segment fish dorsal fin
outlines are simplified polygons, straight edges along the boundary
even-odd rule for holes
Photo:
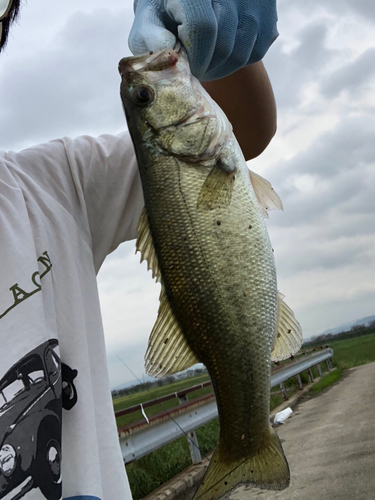
[[[148,264],[148,270],[152,269],[152,275],[154,279],[156,276],[156,281],[159,282],[161,281],[161,274],[150,229],[147,212],[144,207],[138,225],[137,229],[138,233],[136,244],[136,252],[141,252],[141,262],[146,260]]]
[[[275,340],[271,356],[271,361],[281,361],[288,358],[292,355],[295,355],[300,350],[303,339],[301,326],[295,317],[293,312],[288,305],[284,302],[282,293],[278,292],[278,319]]]
[[[282,202],[277,193],[273,190],[272,186],[269,181],[268,181],[258,174],[250,170],[249,169],[249,174],[252,185],[257,199],[262,211],[264,217],[269,218],[268,211],[274,209],[279,210],[283,210]]]
[[[199,362],[187,343],[184,336],[171,308],[163,285],[160,294],[160,304],[157,319],[150,336],[148,346],[145,357],[145,365],[146,373],[154,377],[161,377],[179,372],[186,369]]]
[[[227,208],[230,204],[233,190],[233,186],[235,179],[235,171],[229,172],[221,166],[220,159],[219,162],[212,168],[201,188],[198,199],[197,205],[198,211],[211,210],[218,208]]]

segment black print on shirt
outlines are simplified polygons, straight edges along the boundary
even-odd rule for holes
[[[79,373],[63,363],[63,367],[57,351],[58,343],[57,339],[50,339],[29,352],[9,369],[0,381],[0,498],[20,499],[34,488],[39,488],[46,500],[60,500],[62,493],[61,470],[61,428],[62,406],[66,407],[63,394],[64,386],[69,386],[68,401],[71,408],[77,402],[77,393],[72,381]]]
[[[13,304],[0,314],[0,319],[3,317],[15,307],[28,298],[41,290],[41,284],[40,280],[48,273],[49,273],[52,267],[52,263],[48,254],[46,250],[37,260],[44,268],[43,272],[40,275],[39,271],[36,271],[31,275],[30,280],[33,287],[29,292],[23,289],[16,283],[9,288],[9,289],[13,296]]]
[[[77,377],[78,371],[69,367],[69,366],[62,362],[62,405],[65,410],[70,410],[76,404],[77,400],[77,392],[73,380]]]

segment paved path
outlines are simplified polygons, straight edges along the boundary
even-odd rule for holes
[[[266,500],[276,499],[285,500],[315,500],[319,499],[336,500],[375,500],[375,362],[348,371],[347,375],[336,384],[317,397],[303,401],[295,410],[294,414],[284,426],[280,426],[277,430],[290,466],[291,474],[291,483],[289,489],[279,492],[240,487],[226,498],[233,500],[249,500],[253,499]]]

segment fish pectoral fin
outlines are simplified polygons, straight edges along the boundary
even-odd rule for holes
[[[186,369],[199,362],[199,361],[188,345],[177,320],[171,308],[163,285],[160,296],[160,305],[156,322],[151,333],[145,357],[145,365],[146,373],[154,377],[161,377],[179,372]]]
[[[159,282],[161,281],[161,274],[151,232],[146,209],[144,208],[141,215],[138,225],[137,230],[138,234],[136,244],[136,252],[141,252],[141,262],[146,260],[148,264],[148,270],[152,269],[152,275],[154,279],[156,276],[156,281]]]
[[[282,490],[289,486],[290,478],[289,467],[277,435],[270,426],[270,430],[262,448],[255,450],[253,454],[248,457],[231,461],[227,459],[225,460],[221,457],[220,448],[220,443],[211,460],[209,466],[201,484],[194,496],[192,500],[216,500],[220,499],[227,493],[242,484],[249,484],[260,488],[272,490]]]
[[[284,302],[282,293],[278,292],[278,317],[277,326],[274,345],[271,354],[271,361],[281,361],[295,355],[300,350],[303,340],[302,329],[299,323],[296,319],[293,312],[288,305]]]
[[[281,199],[273,189],[269,181],[268,181],[261,176],[250,170],[249,171],[249,175],[256,197],[261,208],[262,213],[264,217],[269,218],[268,211],[274,209],[279,210],[283,210],[283,205]]]
[[[199,211],[212,210],[218,208],[226,208],[230,205],[235,179],[235,171],[229,171],[222,167],[219,160],[208,175],[200,190],[197,203],[197,208]]]

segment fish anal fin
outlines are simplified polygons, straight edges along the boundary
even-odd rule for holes
[[[197,203],[197,208],[199,211],[212,210],[218,208],[226,208],[230,205],[235,179],[235,171],[228,171],[221,166],[220,159],[208,175],[200,190]]]
[[[145,365],[146,373],[154,377],[161,377],[179,372],[184,370],[199,362],[187,343],[179,324],[171,308],[163,286],[160,295],[160,305],[156,322],[151,333],[145,357]]]
[[[289,486],[290,478],[289,467],[277,435],[270,426],[268,437],[262,448],[257,450],[250,457],[237,460],[224,460],[220,451],[220,443],[212,458],[208,468],[201,484],[192,500],[216,500],[221,499],[224,495],[242,484],[248,484],[260,488],[272,490],[282,490]]]
[[[301,326],[295,317],[293,312],[288,305],[284,302],[282,293],[278,292],[278,317],[277,326],[274,345],[271,354],[271,361],[281,361],[295,355],[300,350],[303,340],[302,330]]]

